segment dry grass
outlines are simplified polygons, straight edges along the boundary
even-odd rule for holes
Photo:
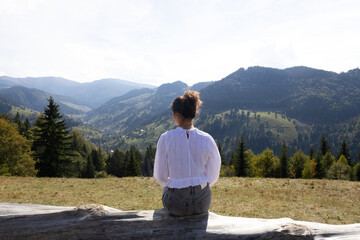
[[[276,218],[287,217],[297,220],[312,221],[335,224],[360,223],[360,182],[320,180],[280,179],[234,178],[221,178],[212,189],[213,199],[211,211],[221,215],[262,218]],[[136,177],[132,178],[82,179],[52,178],[6,177],[0,177],[0,202],[44,204],[48,205],[69,206],[76,206],[91,203],[101,204],[123,210],[158,209],[162,207],[161,198],[161,188],[153,178]]]

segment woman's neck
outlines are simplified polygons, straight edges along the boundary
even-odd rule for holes
[[[184,129],[190,129],[194,127],[193,125],[193,121],[192,119],[190,120],[186,120],[184,119],[183,121],[179,122],[178,126]]]

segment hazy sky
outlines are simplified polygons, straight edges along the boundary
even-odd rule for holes
[[[0,0],[0,75],[19,77],[58,76],[82,82],[86,82],[109,77],[157,85],[178,80],[191,84],[203,81],[219,80],[240,68],[258,65],[267,67],[284,68],[301,65],[338,72],[346,71],[360,66],[360,1],[342,0],[297,0],[258,1],[230,0],[219,1],[213,0],[131,0],[127,1],[113,0]]]

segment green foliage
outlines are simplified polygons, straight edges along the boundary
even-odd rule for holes
[[[303,174],[303,171],[305,163],[310,160],[309,159],[308,156],[303,153],[303,152],[299,150],[297,151],[296,151],[290,159],[289,167],[291,176],[297,178],[301,178]],[[310,170],[310,167],[309,168]]]
[[[125,155],[125,166],[126,164],[125,171],[125,175],[123,176],[140,176],[141,174],[141,169],[140,165],[142,161],[142,157],[140,153],[137,148],[133,145],[132,145]]]
[[[36,123],[36,126],[34,130],[34,137],[33,148],[35,152],[34,157],[37,161],[35,166],[38,171],[37,175],[41,177],[58,177],[73,176],[73,163],[70,157],[72,149],[71,148],[71,140],[68,134],[69,133],[63,119],[63,117],[59,112],[59,106],[54,101],[52,97],[50,97],[48,106],[44,110],[44,114],[39,117]]]
[[[227,164],[229,165],[221,165],[220,173],[220,177],[234,177],[235,175],[235,170],[233,165]]]
[[[330,148],[328,143],[326,139],[324,133],[321,138],[321,148],[320,150],[323,156],[328,152],[330,151]]]
[[[218,149],[221,159],[221,165],[226,165],[227,164],[225,160],[224,153],[223,155],[223,151],[220,141],[217,145]]]
[[[347,145],[345,141],[346,140],[343,140],[337,156],[337,158],[338,160],[341,156],[342,155],[345,157],[350,166],[352,166],[352,163],[350,153]]]
[[[315,173],[314,177],[317,178],[322,178],[326,177],[326,173],[324,171],[324,167],[322,165],[322,157],[323,157],[322,153],[316,153],[315,156]]]
[[[333,163],[336,161],[335,156],[334,158],[330,152],[327,152],[322,158],[320,164],[321,162],[321,169],[320,171],[322,176],[324,177],[328,177],[328,172]]]
[[[274,155],[273,151],[268,148],[266,148],[262,153],[253,157],[252,162],[252,167],[253,175],[256,177],[277,177],[279,174],[280,161],[279,158]]]
[[[280,177],[283,178],[287,178],[288,176],[289,169],[288,166],[288,160],[289,162],[288,156],[288,152],[287,147],[284,141],[283,143],[280,154]]]
[[[245,154],[245,142],[242,136],[239,140],[238,146],[236,150],[235,149],[236,155],[235,153],[234,159],[235,175],[241,177],[245,177],[247,172],[248,164],[246,161]]]
[[[36,173],[35,166],[35,162],[31,156],[30,144],[28,140],[21,136],[15,127],[5,119],[0,118],[0,175],[17,176],[34,176]]]
[[[142,175],[144,176],[148,176],[149,177],[153,176],[153,170],[155,157],[156,149],[154,148],[151,145],[147,147],[146,150],[145,154],[144,159],[141,166],[142,171]]]
[[[89,156],[87,159],[86,170],[84,176],[86,178],[94,178],[95,176],[95,169],[92,158]]]
[[[107,163],[107,173],[118,177],[122,177],[125,176],[125,153],[122,151],[118,149],[116,149],[112,155],[108,158]]]
[[[356,164],[353,168],[353,172],[352,176],[353,174],[353,179],[356,181],[360,181],[360,162]]]
[[[93,148],[91,152],[91,158],[93,162],[94,167],[96,172],[100,172],[104,170],[105,170],[106,167],[105,156],[100,148],[98,150],[94,148]]]
[[[329,170],[328,174],[330,179],[336,179],[349,180],[350,178],[351,167],[348,164],[346,159],[342,154],[339,159],[335,162],[332,165]]]

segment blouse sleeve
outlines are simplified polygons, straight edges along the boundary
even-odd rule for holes
[[[219,153],[218,148],[213,138],[211,136],[210,139],[210,153],[208,161],[205,168],[205,175],[210,178],[210,182],[209,185],[211,186],[218,180],[220,171],[221,163],[221,158]]]
[[[154,172],[154,176],[160,185],[164,186],[167,184],[168,180],[168,172],[169,174],[168,167],[168,163],[167,159],[166,146],[165,136],[163,133],[159,139],[157,144],[156,155],[155,153]]]

